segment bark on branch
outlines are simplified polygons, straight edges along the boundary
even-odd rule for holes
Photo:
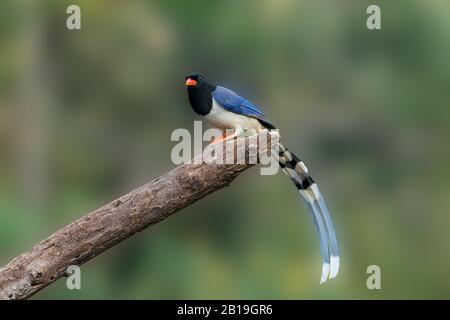
[[[0,270],[0,299],[26,299],[66,274],[69,265],[80,265],[91,259],[125,239],[151,225],[155,224],[183,208],[209,194],[229,185],[238,175],[253,164],[245,164],[227,164],[223,165],[202,163],[181,165],[160,177],[140,187],[67,225],[39,243],[33,246],[31,250],[18,256]],[[244,146],[236,145],[231,141],[227,143],[226,151],[220,152],[214,157],[224,157],[231,152],[244,152],[248,155],[248,149],[257,147],[257,141],[256,136],[246,137],[246,142]],[[270,131],[267,145],[260,145],[258,152],[262,154],[272,147],[270,141],[278,141],[278,134]],[[259,139],[267,132],[259,133]]]

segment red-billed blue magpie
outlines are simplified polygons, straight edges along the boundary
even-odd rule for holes
[[[195,112],[206,119],[215,127],[223,130],[228,129],[235,129],[233,134],[214,141],[214,143],[236,137],[248,129],[258,131],[264,129],[273,130],[275,126],[266,117],[257,106],[227,88],[210,84],[199,73],[190,73],[185,78],[189,101]],[[339,252],[334,227],[323,197],[314,181],[310,175],[306,166],[300,159],[280,143],[279,147],[278,162],[284,172],[293,182],[302,196],[312,216],[320,238],[320,245],[323,258],[322,274],[320,283],[325,282],[327,278],[333,278],[337,275],[339,267]]]

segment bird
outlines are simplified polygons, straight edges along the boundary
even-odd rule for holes
[[[257,131],[266,129],[271,130],[276,129],[275,125],[267,118],[257,106],[239,95],[233,91],[222,86],[211,84],[199,72],[193,72],[185,75],[185,83],[190,104],[195,113],[208,121],[214,127],[222,130],[234,129],[234,133],[227,136],[225,134],[212,142],[217,143],[232,139],[242,134],[247,130]],[[280,142],[279,144],[278,163],[283,172],[291,179],[305,203],[313,219],[320,241],[320,249],[323,261],[320,284],[337,276],[339,270],[340,258],[335,229],[323,196],[305,164],[302,160],[289,150]]]

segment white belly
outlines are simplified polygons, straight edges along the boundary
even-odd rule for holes
[[[204,117],[215,127],[221,129],[250,129],[259,130],[264,128],[257,119],[227,111],[218,105],[213,99],[212,109],[209,114]]]

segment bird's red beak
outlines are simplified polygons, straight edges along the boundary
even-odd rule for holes
[[[189,77],[186,81],[186,86],[195,86],[197,85],[197,81],[190,78]]]

